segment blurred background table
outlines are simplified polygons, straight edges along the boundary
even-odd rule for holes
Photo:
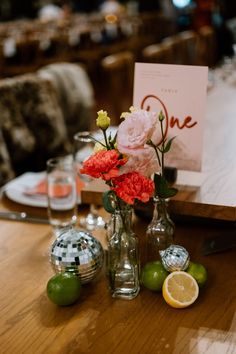
[[[191,307],[181,310],[171,308],[164,301],[161,294],[154,293],[142,288],[138,297],[131,301],[117,300],[110,297],[104,271],[94,283],[84,286],[81,298],[77,304],[69,307],[58,307],[49,301],[45,291],[47,282],[53,274],[49,261],[49,248],[53,240],[50,226],[22,222],[0,221],[0,263],[1,267],[0,280],[1,287],[0,298],[1,317],[0,322],[0,331],[1,353],[9,354],[16,353],[61,353],[94,353],[98,354],[143,353],[151,354],[164,353],[179,353],[183,354],[194,353],[236,353],[236,318],[235,314],[236,302],[235,292],[236,284],[235,250],[204,256],[202,254],[203,241],[212,237],[226,238],[233,230],[222,224],[215,223],[209,224],[176,222],[176,237],[175,242],[187,248],[193,261],[203,263],[208,270],[209,278],[206,288],[202,290],[198,299]],[[144,219],[136,216],[134,228],[143,247],[145,229],[148,222]],[[3,198],[0,206],[0,210],[22,210],[22,206]],[[42,208],[24,208],[24,210],[45,217],[46,210]],[[105,234],[102,230],[94,235],[105,245]],[[87,211],[87,207],[80,207],[79,211],[81,215]],[[105,212],[101,209],[102,215],[106,217]]]

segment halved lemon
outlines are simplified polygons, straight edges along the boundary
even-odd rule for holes
[[[198,297],[199,293],[199,287],[195,279],[189,274],[183,271],[174,271],[167,276],[163,284],[162,291],[163,296],[166,302],[171,306],[175,308],[184,308],[189,306],[195,302]]]

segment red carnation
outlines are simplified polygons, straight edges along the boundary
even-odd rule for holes
[[[117,150],[101,150],[88,158],[83,164],[83,168],[79,171],[83,174],[86,174],[94,178],[101,178],[106,181],[110,180],[110,179],[115,177],[118,176],[119,167],[123,165],[127,162],[127,159],[120,159],[120,156]]]
[[[145,177],[137,172],[132,172],[125,174],[121,175],[113,179],[112,180],[114,186],[112,189],[116,192],[117,196],[129,204],[134,204],[136,198],[137,199],[143,202],[147,202],[153,194],[154,190],[154,182],[146,177]]]

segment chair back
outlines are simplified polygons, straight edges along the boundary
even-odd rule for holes
[[[197,33],[191,30],[187,30],[189,31],[184,31],[174,35],[167,37],[163,39],[162,43],[166,45],[172,46],[172,49],[173,63],[177,64],[188,65],[198,65],[199,61],[198,41],[199,41]]]
[[[217,44],[216,35],[214,29],[210,26],[204,26],[199,29],[200,45],[200,53],[201,63],[202,65],[206,65],[210,67],[214,67],[217,61]]]
[[[143,51],[142,54],[142,58],[144,62],[155,63],[161,63],[172,64],[174,60],[173,55],[173,45],[170,43],[158,43],[147,46]]]
[[[55,63],[43,67],[37,72],[41,79],[47,80],[51,83],[55,90],[60,107],[62,110],[68,137],[72,143],[74,134],[80,131],[90,130],[94,119],[95,100],[93,87],[89,77],[88,76],[86,71],[82,65],[72,63],[68,63]]]
[[[44,170],[46,165],[46,160],[50,157],[69,151],[68,138],[62,112],[58,103],[55,91],[50,82],[44,80],[36,75],[29,74],[27,75],[17,76],[13,78],[0,80],[0,125],[14,172],[18,175],[26,171],[37,171]]]
[[[198,65],[199,63],[199,38],[197,33],[191,30],[187,30],[182,32],[181,32],[176,35],[181,52],[182,63],[186,65]]]
[[[130,106],[132,105],[133,88],[134,66],[135,59],[133,53],[129,51],[124,51],[117,53],[104,57],[101,61],[101,71],[103,82],[104,90],[106,90],[102,92],[107,92],[110,107],[100,107],[105,108],[111,112],[115,119],[115,121],[118,125],[120,116],[123,111],[128,111]]]
[[[15,177],[15,173],[12,165],[11,160],[6,144],[5,140],[2,133],[2,130],[0,130],[0,186],[2,186],[9,181]]]

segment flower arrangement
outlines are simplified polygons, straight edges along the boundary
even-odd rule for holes
[[[145,203],[153,196],[157,196],[161,198],[168,198],[176,194],[177,190],[169,187],[164,175],[164,156],[170,149],[173,138],[169,140],[165,139],[163,131],[163,121],[165,118],[162,112],[158,115],[154,112],[147,111],[131,107],[129,112],[122,113],[121,117],[123,120],[118,127],[115,136],[108,135],[107,130],[110,125],[110,118],[106,111],[100,110],[95,124],[102,130],[103,136],[103,140],[99,141],[93,138],[96,142],[94,153],[83,164],[81,173],[86,174],[94,178],[102,178],[110,188],[109,192],[105,193],[103,198],[105,210],[111,212],[122,202],[132,205],[138,200]]]

